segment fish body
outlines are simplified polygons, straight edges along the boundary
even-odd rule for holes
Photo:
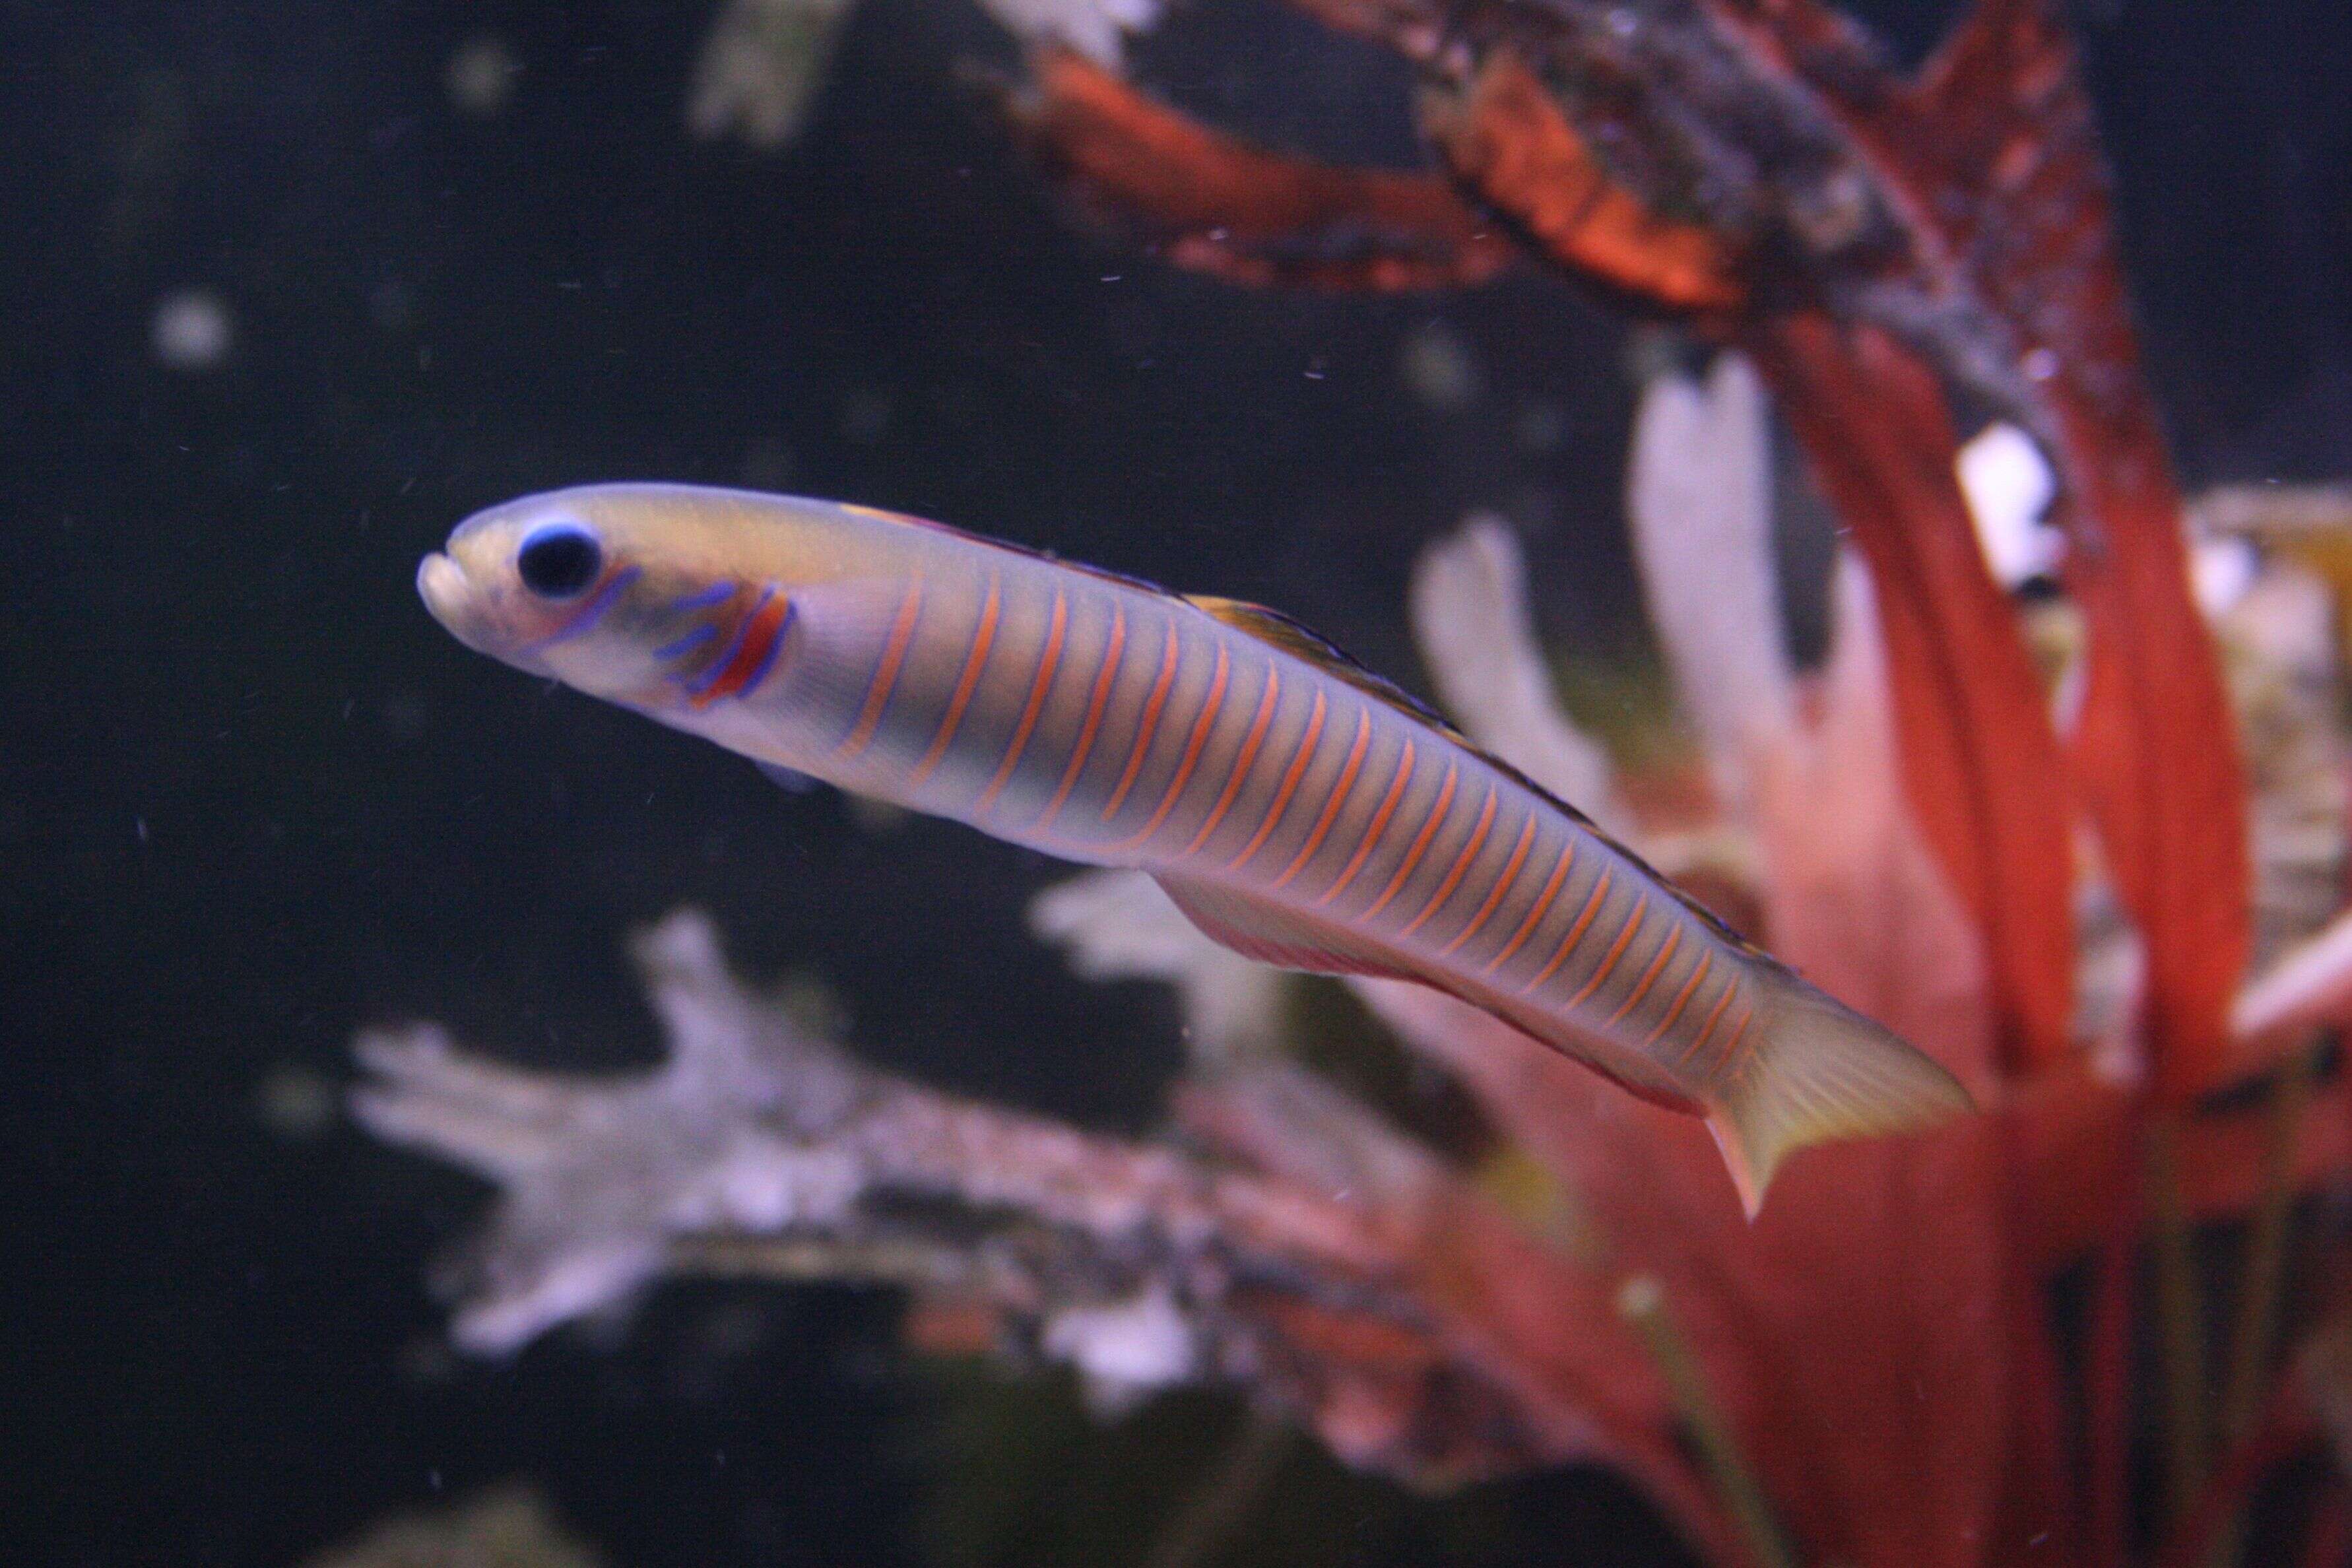
[[[918,521],[838,503],[678,486],[610,484],[523,499],[469,519],[420,571],[420,589],[435,615],[469,646],[708,738],[772,768],[813,776],[1072,861],[1148,871],[1206,935],[1252,958],[1307,972],[1398,975],[1444,989],[1657,1101],[1706,1117],[1751,1213],[1780,1157],[1809,1142],[1909,1128],[1966,1108],[1966,1093],[1935,1063],[1749,946],[1581,817],[1399,691],[1275,613],[1223,600],[1190,598]]]

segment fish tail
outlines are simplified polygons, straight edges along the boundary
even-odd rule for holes
[[[1814,1142],[1916,1130],[1974,1109],[1970,1095],[1948,1071],[1889,1030],[1790,976],[1775,986],[1745,1049],[1727,1064],[1704,1093],[1708,1122],[1749,1216],[1754,1217],[1779,1164],[1788,1153]]]

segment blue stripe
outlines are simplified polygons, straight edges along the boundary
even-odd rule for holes
[[[669,606],[670,613],[682,613],[712,606],[723,602],[737,591],[737,584],[721,580],[704,589],[676,601]]]
[[[632,565],[614,574],[601,591],[559,631],[542,641],[538,647],[544,648],[584,634],[594,626],[632,584],[642,575],[641,568]]]
[[[685,689],[690,696],[699,697],[714,686],[732,662],[734,657],[765,604],[774,595],[772,584],[765,585],[749,611],[738,621],[733,637],[722,653],[715,658],[700,679],[687,685]]]
[[[698,625],[674,641],[656,650],[654,656],[657,659],[667,660],[682,657],[718,635],[718,628],[714,624],[705,623]]]

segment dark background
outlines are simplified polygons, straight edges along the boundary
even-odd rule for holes
[[[656,1037],[617,956],[623,931],[688,900],[712,907],[750,970],[820,972],[845,997],[859,1047],[903,1069],[1105,1127],[1144,1128],[1178,1047],[1161,994],[1074,982],[1023,934],[1022,907],[1051,865],[939,823],[869,834],[830,795],[787,799],[736,760],[467,654],[415,602],[414,563],[465,512],[525,490],[604,478],[748,481],[909,510],[1192,588],[1274,602],[1411,679],[1399,605],[1413,551],[1470,506],[1502,507],[1530,538],[1549,632],[1591,660],[1641,658],[1615,501],[1630,397],[1619,326],[1568,288],[1535,279],[1441,300],[1342,300],[1245,294],[1169,272],[1065,221],[955,79],[959,59],[1005,58],[1001,37],[954,0],[868,0],[803,142],[782,157],[688,137],[682,101],[709,5],[0,4],[0,1207],[8,1226],[0,1361],[6,1534],[77,1563],[289,1563],[394,1508],[524,1474],[621,1564],[924,1561],[972,1475],[972,1396],[895,1356],[888,1300],[851,1291],[668,1290],[622,1334],[559,1336],[504,1365],[449,1362],[423,1273],[482,1201],[473,1184],[341,1130],[289,1138],[258,1111],[262,1084],[346,1079],[349,1037],[365,1020],[429,1016],[534,1063],[606,1067],[646,1060]],[[2352,7],[2172,1],[2081,10],[2158,384],[2191,481],[2352,472]],[[1428,1505],[1295,1455],[1249,1543],[1293,1561],[1648,1560],[1660,1538],[1603,1483],[1555,1477]],[[1369,162],[1413,157],[1398,68],[1264,5],[1207,0],[1143,51],[1144,75],[1182,102],[1272,140]],[[1099,1436],[1050,1401],[981,1430],[1030,1444],[994,1554],[1033,1562],[1076,1551],[1071,1497],[1123,1484],[1138,1543],[1230,1415],[1197,1400]],[[149,336],[158,301],[189,287],[220,298],[238,328],[227,363],[194,375],[158,363]],[[1471,348],[1482,391],[1460,412],[1431,408],[1399,375],[1403,341],[1440,319]],[[467,118],[443,87],[452,51],[489,33],[521,67],[501,113]],[[1914,56],[1947,7],[1871,7]]]

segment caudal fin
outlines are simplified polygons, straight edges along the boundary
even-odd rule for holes
[[[1769,1026],[1753,1037],[1753,1057],[1708,1096],[1708,1121],[1749,1216],[1754,1217],[1779,1163],[1789,1152],[1814,1142],[1915,1130],[1974,1109],[1970,1095],[1945,1068],[1879,1025],[1793,979],[1774,996]]]

